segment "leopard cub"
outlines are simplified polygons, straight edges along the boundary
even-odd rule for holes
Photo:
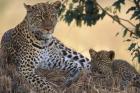
[[[89,51],[91,58],[91,64],[92,72],[93,72],[97,71],[95,72],[101,73],[99,74],[105,76],[105,78],[109,79],[113,78],[111,79],[119,78],[119,85],[121,90],[127,89],[130,86],[132,86],[140,88],[140,75],[133,66],[132,66],[126,61],[119,59],[114,59],[115,53],[114,51],[110,51],[102,50],[98,52],[92,49],[89,50]]]

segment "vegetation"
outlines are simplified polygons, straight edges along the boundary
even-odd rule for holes
[[[107,6],[109,7],[103,8],[98,2],[98,0],[72,0],[72,2],[67,2],[70,0],[65,0],[63,5],[61,9],[61,12],[60,19],[64,21],[69,25],[73,22],[71,21],[75,21],[77,26],[80,27],[83,25],[91,26],[95,26],[96,24],[99,20],[103,20],[105,16],[108,16],[113,19],[112,20],[116,22],[124,28],[122,31],[123,31],[122,37],[126,40],[124,40],[124,41],[129,43],[128,50],[129,51],[130,51],[132,56],[132,60],[137,59],[139,63],[140,61],[140,25],[140,0],[113,0],[114,2],[111,7]],[[127,20],[122,18],[118,16],[118,13],[121,12],[122,6],[125,6],[126,4],[127,3],[132,3],[132,5],[129,9],[128,7],[126,14],[131,16],[130,20]],[[126,22],[132,26],[130,27],[129,27],[123,23]],[[119,32],[115,34],[117,35],[116,36],[120,35],[120,32]],[[68,7],[65,6],[68,5]],[[128,39],[125,39],[126,37]]]

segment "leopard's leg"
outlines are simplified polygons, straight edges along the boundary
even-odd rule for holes
[[[77,67],[79,66],[74,62],[70,61],[65,61],[62,57],[62,59],[56,61],[50,62],[42,62],[40,66],[38,67],[42,69],[48,69],[46,70],[50,69],[48,70],[55,69],[59,69],[61,71],[67,72],[66,80],[64,81],[64,85],[67,87],[69,87],[72,83],[77,81],[79,78],[81,70],[81,67]]]
[[[75,68],[71,70],[70,69],[68,76],[67,75],[65,82],[64,80],[64,84],[67,88],[68,87],[73,83],[78,81],[80,76],[80,70]]]
[[[79,65],[74,62],[70,61],[63,61],[60,67],[62,67],[59,69],[66,71],[68,74],[65,81],[64,80],[64,85],[67,87],[69,87],[72,83],[77,82],[81,74],[82,68],[83,67],[77,66]]]
[[[31,86],[36,90],[34,91],[39,91],[39,93],[59,93],[56,88],[56,86],[52,83],[46,80],[45,78],[41,77],[35,73],[35,66],[30,64],[31,65],[27,64],[21,64],[18,68],[19,73],[23,76],[28,83],[32,85]],[[26,63],[25,61],[24,63]]]
[[[120,90],[128,91],[127,90],[128,86],[128,82],[130,81],[125,80],[121,80],[120,85]]]

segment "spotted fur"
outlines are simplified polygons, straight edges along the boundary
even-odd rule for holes
[[[134,86],[135,87],[140,88],[140,75],[139,74],[134,67],[130,65],[127,61],[121,60],[114,60],[112,66],[113,73],[115,77],[119,77],[120,81],[120,89],[122,90],[126,89],[130,86]]]
[[[85,58],[84,56],[77,52],[67,47],[56,38],[52,36],[53,31],[55,26],[57,22],[59,8],[61,5],[59,1],[57,1],[53,3],[40,3],[30,6],[32,5],[24,5],[27,10],[27,13],[23,21],[14,28],[11,29],[4,34],[1,41],[2,49],[4,50],[8,60],[12,63],[16,64],[17,70],[22,76],[26,81],[27,81],[33,86],[34,90],[38,90],[43,92],[44,93],[58,93],[55,85],[44,78],[36,74],[35,71],[38,68],[50,70],[55,69],[57,69],[65,71],[68,73],[66,80],[64,81],[64,85],[68,86],[72,84],[75,80],[77,80],[81,70],[89,71],[90,69],[89,59]]]
[[[115,59],[114,61],[115,52],[111,51],[102,50],[98,52],[94,51],[96,50],[90,49],[89,54],[90,52],[91,58],[91,67],[95,69],[92,69],[92,72],[96,72],[94,71],[101,73],[99,74],[105,76],[106,79],[109,79],[110,83],[112,78],[113,79],[118,78],[120,82],[119,83],[120,89],[123,90],[127,89],[130,86],[134,86],[140,88],[140,76],[139,74],[134,67],[130,65],[127,61],[121,60],[117,60]],[[117,82],[118,84],[118,81]]]
[[[98,52],[92,49],[90,49],[89,52],[91,59],[91,64],[92,72],[96,72],[101,74],[105,76],[110,76],[112,73],[111,69],[112,61],[114,57],[115,54],[114,51],[103,51],[105,50],[98,51]]]

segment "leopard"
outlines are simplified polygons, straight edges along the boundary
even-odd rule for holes
[[[113,73],[111,68],[112,64],[112,61],[115,55],[115,52],[113,50],[107,51],[104,50],[98,51],[95,50],[91,48],[90,47],[89,52],[91,60],[90,65],[91,63],[91,73],[92,71],[91,75],[93,78],[93,82],[95,85],[96,86],[99,88],[108,89],[110,90],[110,86],[111,87],[113,83],[112,82],[113,79],[112,78]],[[107,86],[109,87],[106,87]]]
[[[119,85],[121,90],[126,90],[130,87],[135,87],[140,89],[140,75],[136,69],[131,65],[130,64],[130,63],[124,60],[120,59],[115,59],[114,61],[113,59],[112,69],[114,77],[118,77],[120,80],[120,84]]]
[[[6,56],[6,61],[7,59],[9,64],[15,64],[17,72],[21,75],[21,77],[31,85],[35,91],[41,91],[38,93],[59,93],[59,89],[57,85],[52,82],[51,82],[44,77],[41,76],[36,73],[36,69],[40,69],[49,70],[51,71],[55,69],[55,70],[59,70],[67,72],[66,79],[64,79],[64,86],[68,87],[79,79],[79,74],[80,76],[81,71],[88,73],[90,73],[90,60],[86,57],[84,56],[80,53],[64,45],[60,40],[53,36],[54,31],[56,25],[58,21],[58,17],[60,9],[62,4],[61,1],[56,1],[52,3],[48,2],[44,3],[39,3],[32,5],[24,4],[24,6],[26,10],[26,14],[23,20],[19,24],[7,31],[6,31],[2,37],[1,44],[1,48]]]
[[[112,50],[109,51],[105,50],[98,51],[98,52],[92,49],[90,49],[89,52],[90,53],[92,66],[90,67],[96,66],[96,68],[97,72],[101,73],[101,75],[103,74],[111,83],[111,81],[113,78],[114,82],[118,83],[118,82],[120,83],[118,85],[120,90],[127,90],[129,86],[130,88],[131,86],[133,87],[140,88],[140,75],[133,66],[128,63],[127,61],[121,59],[117,59],[113,58],[115,57],[115,52]],[[119,79],[119,81],[118,80],[115,79]],[[111,78],[107,78],[110,77],[111,77]]]
[[[103,51],[105,50],[98,51],[91,49],[89,49],[90,59],[91,57],[91,64],[90,62],[91,66],[91,71],[97,73],[102,74],[104,76],[108,76],[112,73],[110,68],[107,67],[111,67],[113,58],[114,58],[115,53],[113,53],[115,52],[111,50],[109,51]]]

